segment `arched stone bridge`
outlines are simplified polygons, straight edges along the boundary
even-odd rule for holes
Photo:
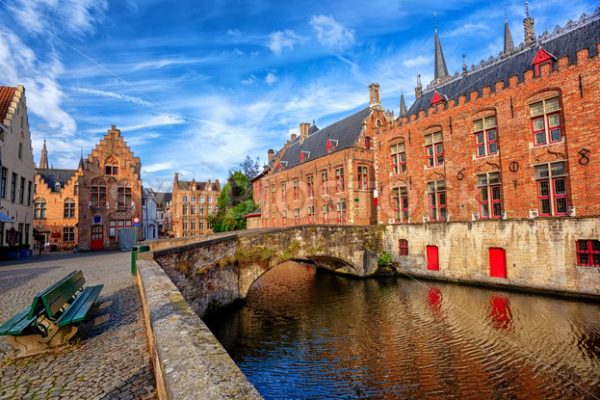
[[[294,260],[307,261],[334,272],[364,277],[374,274],[377,270],[377,258],[383,251],[383,227],[367,226],[306,225],[284,228],[262,229],[243,231],[219,235],[190,243],[189,239],[158,241],[152,244],[152,252],[144,257],[151,257],[163,268],[198,314],[202,316],[209,310],[233,303],[237,300],[245,298],[251,286],[262,274],[285,261]],[[166,245],[175,247],[162,248]]]

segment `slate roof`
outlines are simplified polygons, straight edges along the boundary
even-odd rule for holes
[[[282,169],[288,169],[296,166],[300,164],[300,151],[305,151],[305,157],[304,162],[312,161],[328,154],[326,146],[328,139],[337,140],[337,146],[331,151],[334,152],[354,146],[362,129],[363,122],[369,115],[371,111],[369,107],[367,107],[314,133],[307,136],[301,144],[299,138],[292,142],[281,159],[282,165]]]
[[[553,55],[558,59],[565,56],[569,57],[569,63],[574,65],[577,61],[576,52],[582,49],[588,49],[590,57],[597,56],[596,44],[600,42],[600,14],[598,10],[592,17],[583,15],[579,22],[570,22],[563,28],[557,27],[554,32],[540,36],[536,45],[526,48],[521,47],[517,48],[517,52],[503,59],[493,60],[490,64],[484,65],[464,76],[459,77],[439,86],[429,88],[413,103],[408,112],[408,116],[430,109],[432,96],[436,90],[441,94],[456,101],[460,95],[466,95],[468,101],[471,92],[476,90],[481,96],[483,87],[490,87],[494,91],[496,82],[503,81],[507,84],[510,76],[518,75],[519,82],[523,82],[523,76],[525,71],[532,69],[532,62],[540,46]]]
[[[37,174],[44,180],[52,191],[56,193],[55,186],[56,182],[60,182],[60,188],[61,190],[76,172],[78,170],[64,169],[36,169]]]
[[[164,208],[168,202],[172,201],[172,193],[170,192],[155,192],[154,195],[156,203],[158,208]]]
[[[9,108],[11,102],[12,102],[16,89],[16,87],[12,87],[0,86],[0,123],[3,123]]]

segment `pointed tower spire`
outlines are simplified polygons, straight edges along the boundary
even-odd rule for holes
[[[81,150],[80,158],[78,168],[79,169],[83,170],[85,166],[83,156],[83,150]]]
[[[449,76],[448,71],[442,49],[437,28],[436,27],[434,36],[435,48],[435,57],[434,61],[435,63],[434,80],[440,80]]]
[[[504,22],[504,54],[507,54],[513,52],[515,48],[506,15],[505,13]]]
[[[525,39],[525,45],[529,46],[534,43],[535,43],[536,39],[534,24],[534,19],[529,16],[528,7],[528,0],[525,0],[525,13],[526,17],[523,21],[524,25]]]
[[[46,140],[44,139],[43,147],[42,148],[41,152],[41,156],[38,169],[48,169],[48,154],[46,144]]]
[[[403,92],[401,92],[400,101],[399,117],[405,117],[407,114],[407,109]]]

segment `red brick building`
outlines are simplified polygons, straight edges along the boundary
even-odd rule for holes
[[[366,225],[374,223],[373,197],[375,174],[373,163],[374,151],[371,133],[375,127],[387,123],[389,116],[383,112],[379,99],[379,85],[374,84],[370,86],[370,106],[363,109],[322,129],[308,123],[300,123],[299,135],[293,134],[290,139],[277,154],[271,149],[268,154],[268,166],[260,175],[253,179],[253,196],[260,209],[247,216],[251,227],[275,227],[305,224],[351,224]]]
[[[532,20],[528,15],[525,21],[526,42],[515,49],[506,24],[504,52],[468,71],[465,65],[461,74],[449,76],[437,32],[435,36],[435,79],[424,91],[418,83],[415,103],[397,119],[376,129],[373,136],[376,147],[377,185],[381,197],[377,215],[378,223],[428,223],[446,221],[473,221],[481,219],[520,219],[524,218],[600,216],[600,166],[594,158],[600,100],[600,59],[597,54],[600,44],[600,14],[589,17],[584,16],[578,21],[536,38]]]
[[[119,247],[119,230],[133,228],[135,217],[141,222],[142,212],[142,183],[140,178],[141,162],[132,152],[114,124],[85,160],[82,156],[77,170],[69,170],[48,168],[47,152],[45,144],[35,180],[34,213],[34,225],[37,233],[52,244],[58,249],[67,249],[77,246],[81,249],[113,249]]]

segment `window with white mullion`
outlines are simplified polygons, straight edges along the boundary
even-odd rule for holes
[[[477,175],[477,185],[479,189],[480,218],[485,219],[497,219],[502,217],[503,208],[502,191],[500,176],[500,172],[491,172]]]
[[[530,104],[530,110],[531,124],[535,145],[544,145],[550,143],[558,142],[562,140],[562,128],[560,112],[560,103],[558,97],[547,99]]]
[[[565,161],[560,162],[556,162],[538,165],[535,166],[536,179],[537,183],[538,207],[539,216],[563,216],[568,214],[567,173]]]
[[[490,155],[498,154],[496,118],[495,116],[490,116],[482,119],[475,120],[473,124],[476,148],[476,157],[484,157]]]

